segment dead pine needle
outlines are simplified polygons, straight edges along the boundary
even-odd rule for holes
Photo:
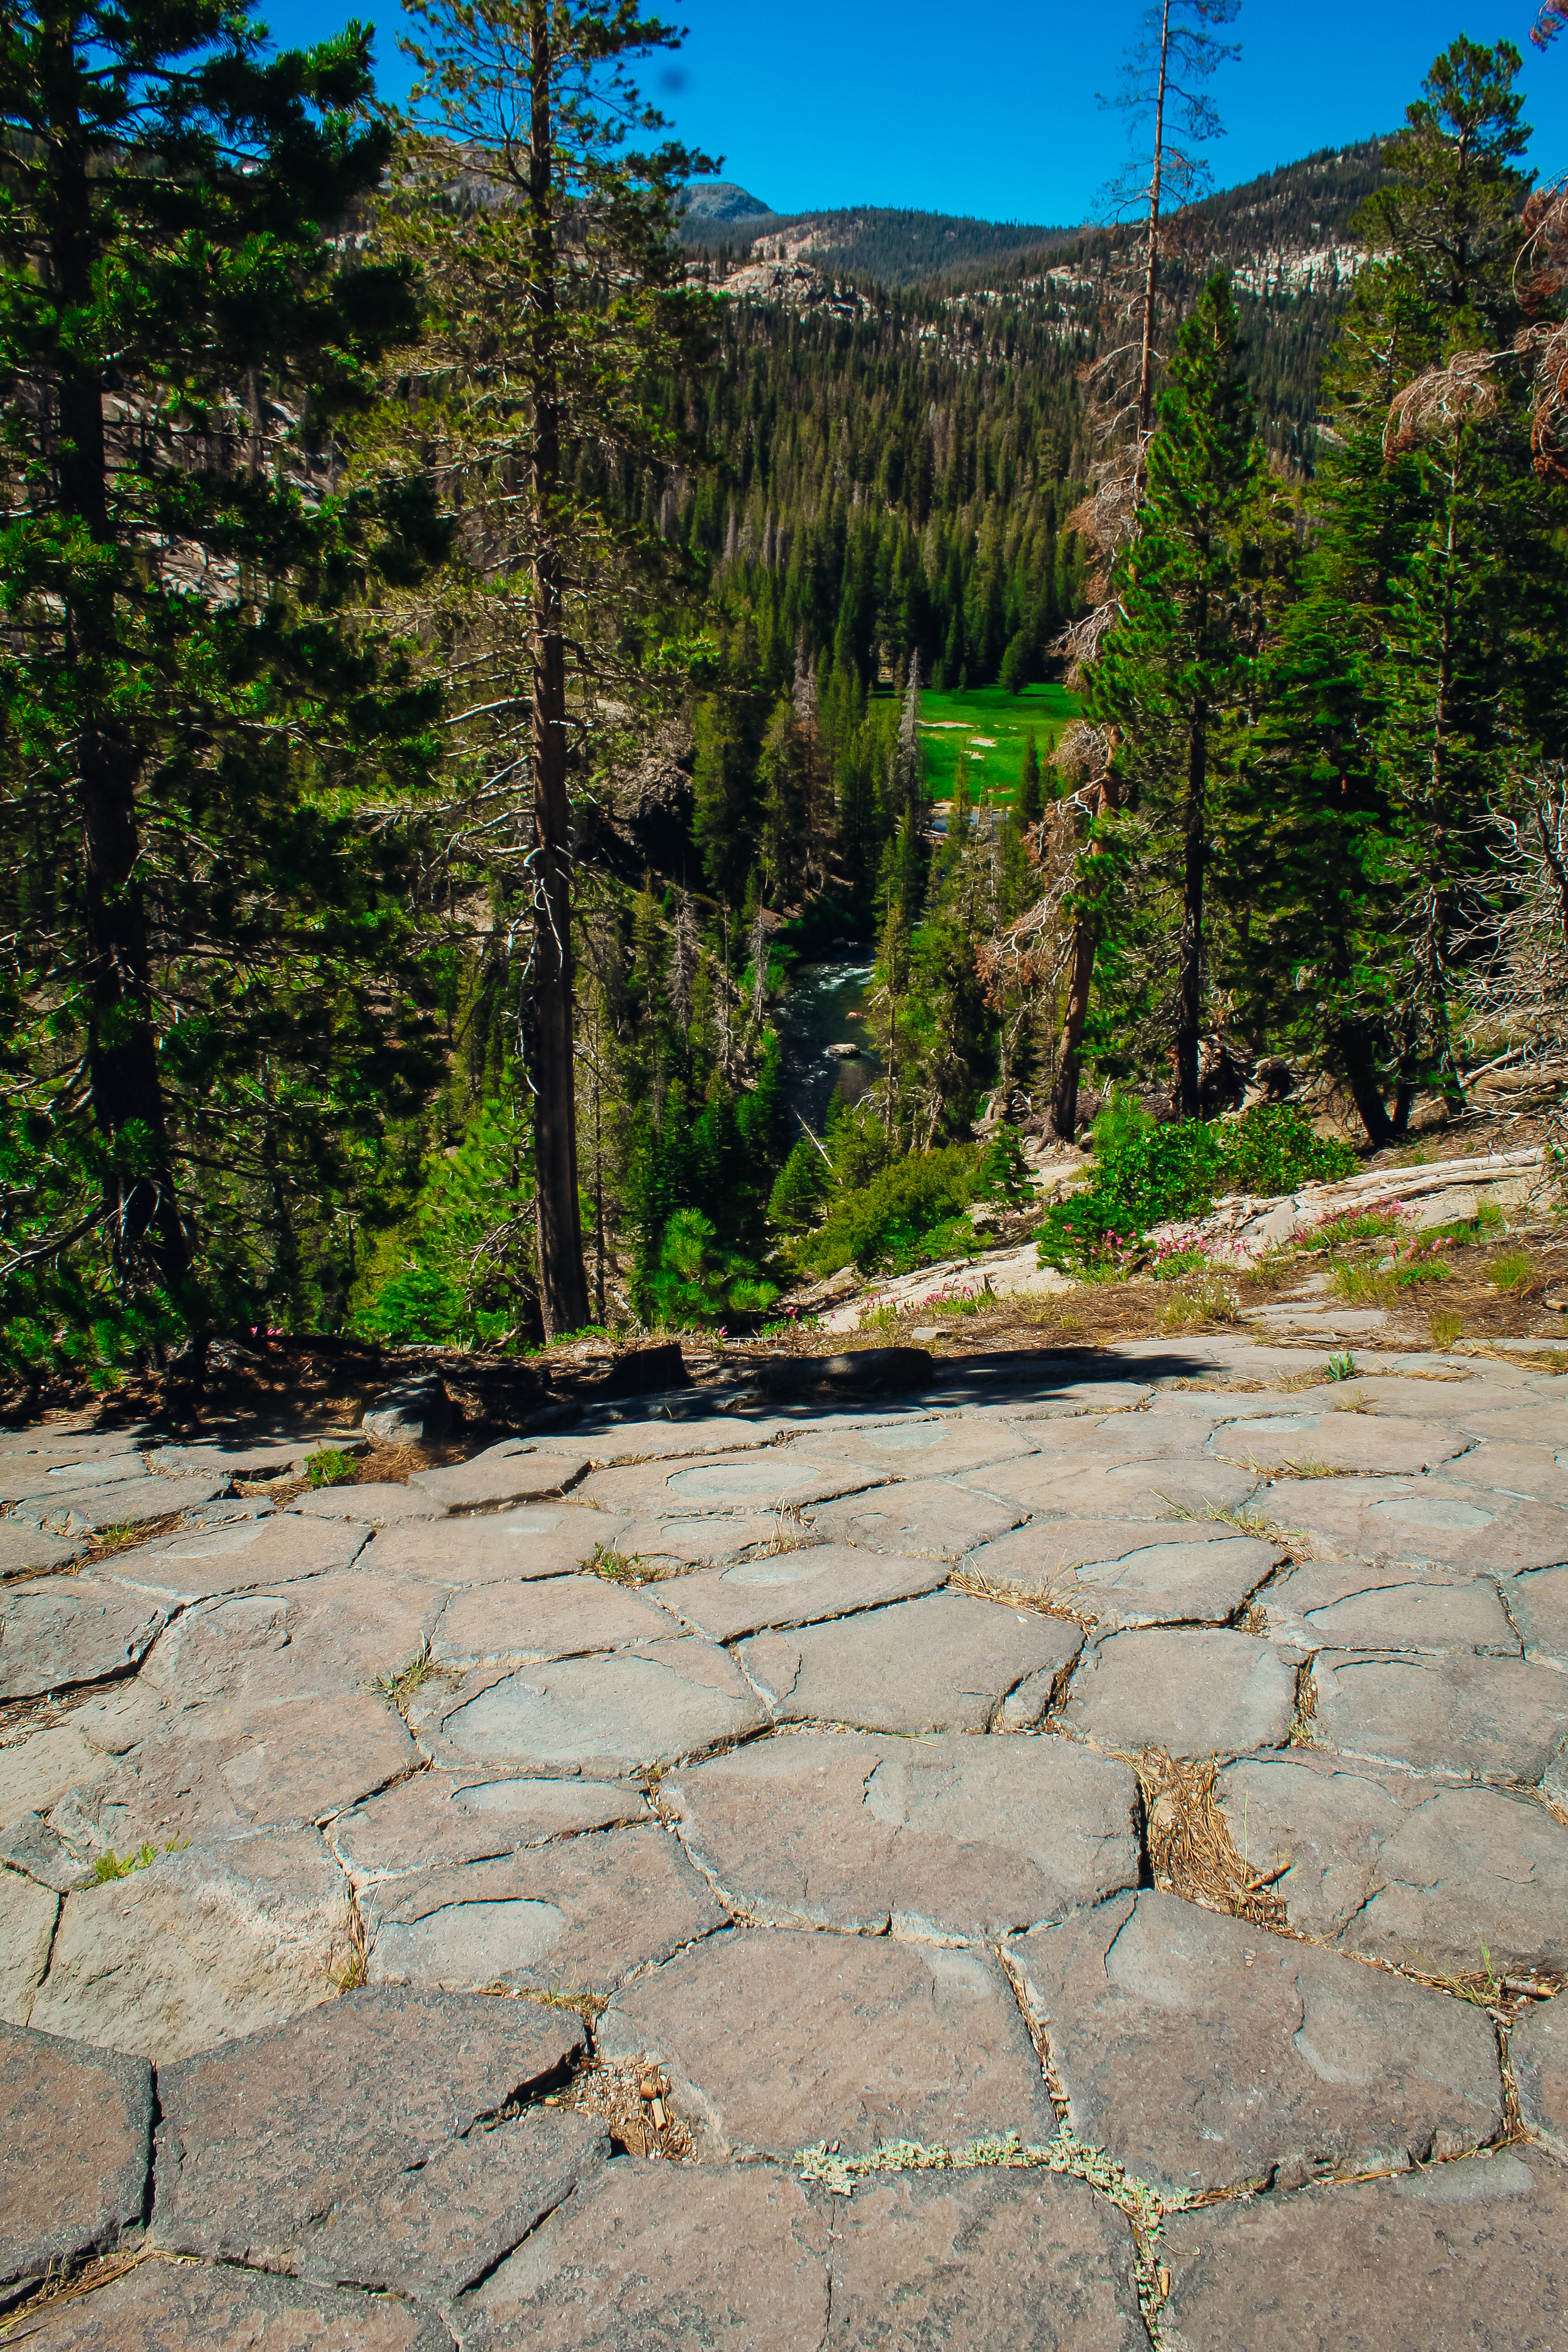
[[[1237,1846],[1228,1821],[1215,1796],[1217,1759],[1178,1759],[1152,1747],[1134,1760],[1146,1811],[1151,1866],[1156,1886],[1217,1913],[1248,1920],[1258,1927],[1278,1929],[1286,1927],[1286,1904],[1274,1886],[1289,1864],[1259,1871]]]

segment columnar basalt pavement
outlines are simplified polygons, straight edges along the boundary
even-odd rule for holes
[[[300,1492],[310,1431],[247,1445],[40,1423],[0,1447],[0,2337],[53,2352],[797,2352],[868,2347],[1074,2352],[1568,2352],[1568,1382],[1533,1360],[1384,1354],[1331,1382],[1320,1353],[1244,1336],[942,1366],[917,1395],[810,1396],[782,1408],[721,1384],[608,1409],[410,1479]]]

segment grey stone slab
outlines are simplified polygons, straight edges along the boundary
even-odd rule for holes
[[[910,1480],[813,1511],[810,1522],[816,1538],[897,1554],[953,1559],[1017,1524],[1026,1515],[1022,1506],[979,1491],[975,1480],[990,1474],[977,1473],[973,1481]]]
[[[148,1474],[142,1455],[132,1450],[85,1459],[57,1460],[47,1456],[15,1457],[0,1462],[0,1502],[14,1504],[94,1492],[127,1483],[144,1480]]]
[[[507,1675],[468,1698],[460,1693],[439,1717],[439,1730],[452,1761],[507,1762],[547,1773],[562,1769],[617,1777],[746,1736],[767,1722],[763,1707],[725,1651],[698,1637],[680,1636],[638,1650],[590,1660],[565,1660]]]
[[[26,1429],[0,1433],[0,1459],[10,1465],[18,1461],[37,1460],[69,1463],[127,1454],[139,1454],[144,1448],[158,1442],[151,1429],[142,1425],[116,1430],[100,1430],[87,1426],[70,1427],[59,1423],[44,1423]]]
[[[1232,1763],[1220,1776],[1217,1792],[1237,1847],[1258,1874],[1284,1869],[1273,1890],[1285,1900],[1289,1926],[1306,1935],[1404,1967],[1455,1976],[1484,1969],[1486,1953],[1498,1972],[1568,1969],[1568,1828],[1531,1800],[1488,1788],[1438,1789],[1415,1776],[1355,1769],[1306,1750]]]
[[[1002,1971],[977,1953],[882,1937],[749,1928],[718,1936],[618,1992],[599,2021],[598,2049],[610,2060],[647,2056],[669,2071],[676,2105],[703,2158],[784,2157],[824,2138],[856,2155],[896,2138],[954,2147],[983,2134],[1016,2131],[1026,2143],[1049,2138],[1056,2124],[1037,2055]]]
[[[0,2019],[14,2026],[26,2024],[36,1992],[46,1970],[58,1908],[58,1894],[10,1868],[0,1868]]]
[[[1454,1427],[1397,1416],[1329,1410],[1316,1416],[1294,1415],[1237,1423],[1217,1432],[1208,1442],[1208,1453],[1275,1475],[1309,1462],[1338,1471],[1407,1475],[1426,1473],[1466,1454],[1469,1444]]]
[[[679,1577],[653,1589],[653,1596],[666,1611],[712,1640],[728,1641],[763,1629],[825,1620],[931,1591],[946,1580],[947,1561],[919,1560],[836,1543],[802,1546],[741,1562],[724,1570]]]
[[[1481,1440],[1560,1448],[1568,1443],[1568,1397],[1558,1384],[1553,1386],[1551,1402],[1542,1402],[1523,1388],[1513,1401],[1500,1402],[1489,1389],[1478,1384],[1468,1386],[1462,1398],[1456,1397],[1453,1408],[1457,1421],[1467,1435]]]
[[[298,1500],[292,1507],[304,1517],[361,1521],[374,1527],[402,1526],[441,1519],[447,1515],[447,1506],[435,1496],[411,1486],[382,1481],[368,1481],[322,1488]]]
[[[1001,1584],[1047,1597],[1079,1615],[1114,1627],[1226,1622],[1271,1573],[1281,1556],[1277,1548],[1258,1538],[1237,1536],[1225,1525],[1195,1529],[1193,1540],[1173,1528],[1173,1541],[1151,1543],[1148,1521],[1076,1530],[1074,1543],[1064,1543],[1058,1531],[1068,1523],[1040,1520],[973,1554],[965,1565]],[[1082,1542],[1106,1544],[1110,1556],[1086,1559],[1072,1557]]]
[[[784,1535],[798,1537],[800,1522],[792,1515],[773,1512],[755,1515],[727,1514],[700,1517],[645,1517],[621,1523],[623,1530],[616,1546],[626,1557],[708,1567],[736,1561],[770,1549]]]
[[[47,2309],[28,2335],[40,2352],[239,2352],[259,2347],[280,2352],[450,2352],[451,2334],[435,2315],[405,2302],[220,2265],[177,2263],[153,2260],[87,2295]]]
[[[409,1482],[451,1510],[488,1509],[557,1494],[576,1484],[588,1465],[587,1454],[565,1447],[547,1454],[504,1446],[463,1464],[415,1474]]]
[[[160,2069],[153,2235],[163,2251],[408,2290],[416,2284],[446,2300],[497,2263],[604,2152],[601,2133],[578,2117],[536,2113],[487,2132],[486,2122],[548,2081],[583,2050],[583,2028],[575,2015],[532,2003],[393,1989],[347,1993],[328,2008]]]
[[[698,1517],[733,1512],[754,1517],[789,1507],[797,1509],[886,1483],[894,1474],[886,1461],[845,1466],[824,1465],[788,1447],[772,1446],[682,1462],[663,1460],[595,1471],[583,1484],[581,1495],[602,1509],[641,1518]]]
[[[22,1518],[0,1517],[0,1577],[66,1568],[79,1556],[87,1538],[71,1538],[47,1531]]]
[[[1148,2340],[1139,2310],[1131,2235],[1124,2221],[1083,2182],[1041,2172],[983,2170],[942,2177],[911,2176],[868,2182],[833,2210],[832,2317],[826,2341],[827,2352],[886,2352],[891,2341],[909,2346],[984,2347],[984,2352],[1144,2352]]]
[[[448,1598],[443,1589],[411,1579],[375,1578],[353,1570],[331,1572],[269,1592],[249,1592],[205,1600],[183,1613],[142,1672],[141,1685],[163,1701],[163,1730],[204,1741],[226,1737],[278,1703],[365,1690],[402,1670],[428,1643]]]
[[[752,1451],[790,1432],[791,1421],[775,1415],[729,1415],[713,1412],[678,1421],[655,1414],[600,1425],[591,1417],[572,1430],[572,1441],[590,1454],[596,1470],[631,1463]],[[827,1417],[812,1414],[813,1426]]]
[[[142,1657],[166,1622],[163,1609],[142,1598],[82,1575],[10,1584],[0,1590],[0,1700],[16,1700],[121,1674]]]
[[[787,2171],[769,2166],[682,2167],[672,2195],[668,2167],[621,2158],[563,2205],[483,2284],[473,2299],[487,2352],[663,2352],[687,2345],[709,2352],[821,2352],[828,2322],[829,2224]]]
[[[1521,1644],[1491,1578],[1474,1572],[1368,1567],[1360,1563],[1311,1562],[1291,1568],[1273,1580],[1258,1599],[1271,1636],[1313,1649],[1320,1647],[1521,1654]]]
[[[868,1463],[884,1467],[892,1475],[905,1478],[960,1475],[1035,1453],[1042,1441],[1038,1430],[1031,1433],[999,1417],[971,1414],[903,1421],[832,1436],[808,1433],[791,1443],[789,1454],[848,1466]]]
[[[91,1874],[84,1859],[63,1841],[53,1827],[35,1810],[21,1813],[0,1836],[0,1861],[37,1884],[60,1894],[71,1891]]]
[[[1397,2178],[1237,2201],[1171,2218],[1162,2252],[1173,2281],[1163,2315],[1168,2340],[1194,2352],[1555,2352],[1568,2300],[1568,2176],[1539,2151],[1512,2149]]]
[[[70,1531],[84,1528],[95,1530],[137,1526],[195,1508],[222,1495],[229,1482],[222,1476],[146,1476],[87,1487],[77,1487],[57,1497],[46,1496],[18,1504],[16,1516],[36,1518],[46,1528],[63,1522]]]
[[[1455,1475],[1436,1475],[1411,1478],[1278,1479],[1268,1491],[1267,1509],[1279,1525],[1307,1533],[1322,1556],[1416,1565],[1431,1563],[1508,1576],[1536,1567],[1568,1564],[1568,1512],[1463,1483]]]
[[[846,1723],[868,1729],[909,1733],[948,1730],[1024,1729],[1048,1711],[1055,1679],[1076,1655],[1083,1641],[1079,1629],[1069,1622],[945,1591],[828,1623],[756,1635],[739,1653],[748,1676],[763,1692],[776,1720]],[[1007,1700],[1026,1678],[1044,1675],[1044,1684],[1012,1721],[1002,1722]]]
[[[1465,1780],[1513,1781],[1531,1786],[1543,1782],[1568,1746],[1568,1677],[1515,1659],[1462,1656],[1377,1656],[1325,1653],[1316,1661],[1314,1736],[1321,1745],[1349,1755]]]
[[[1563,1508],[1568,1502],[1568,1463],[1550,1446],[1500,1440],[1488,1440],[1471,1446],[1460,1460],[1450,1465],[1449,1475],[1468,1484]]]
[[[591,1560],[597,1549],[623,1549],[628,1521],[612,1514],[563,1501],[472,1518],[444,1519],[429,1526],[393,1525],[377,1533],[363,1564],[378,1574],[403,1574],[456,1587],[569,1574]]]
[[[1037,1385],[1031,1393],[1009,1395],[1005,1406],[1007,1419],[1029,1426],[1042,1420],[1059,1420],[1134,1407],[1145,1402],[1153,1393],[1152,1381],[1135,1377],[1075,1380],[1070,1375],[1057,1381],[1037,1373]]]
[[[367,1452],[366,1439],[362,1432],[324,1429],[312,1433],[286,1434],[249,1442],[223,1438],[156,1447],[147,1456],[152,1467],[175,1473],[223,1472],[226,1476],[262,1477],[295,1472],[303,1475],[311,1455],[325,1449],[355,1457]]]
[[[505,1585],[494,1583],[453,1596],[444,1607],[431,1648],[437,1663],[461,1669],[504,1660],[562,1658],[668,1638],[674,1630],[668,1613],[650,1600],[599,1577],[571,1576]]]
[[[983,1474],[985,1489],[1037,1516],[1080,1520],[1211,1518],[1220,1511],[1242,1510],[1258,1492],[1259,1476],[1228,1464],[1180,1455],[1154,1461],[1096,1453],[1054,1458],[1047,1455]]]
[[[1047,2029],[1073,2130],[1164,2191],[1296,2186],[1323,2170],[1374,2168],[1460,2152],[1488,2140],[1502,2124],[1502,2087],[1489,2021],[1474,2006],[1329,1951],[1188,1905],[1173,1895],[1150,1890],[1016,1940],[1010,1948],[1035,2013]]]
[[[38,2028],[147,2057],[159,2065],[255,2032],[331,2000],[351,1951],[346,1884],[317,1835],[304,1833],[184,1847],[108,1884],[87,1885],[65,1898],[45,1983],[34,1999],[28,2022]]]
[[[1508,1595],[1510,1612],[1521,1635],[1525,1656],[1531,1661],[1568,1672],[1568,1570],[1567,1567],[1523,1573],[1511,1581]]]
[[[722,1924],[726,1916],[674,1838],[662,1827],[649,1825],[533,1848],[505,1858],[415,1873],[363,1888],[360,1904],[371,1937],[370,1982],[415,1982],[461,1990],[538,1988],[574,1993],[608,1991],[637,1969],[660,1960]]]
[[[1136,1883],[1139,1861],[1131,1827],[1136,1790],[1128,1767],[1055,1739],[1004,1735],[977,1739],[960,1734],[914,1741],[831,1733],[771,1738],[668,1775],[660,1787],[660,1806],[732,1909],[762,1924],[971,1939],[1011,1933]]]
[[[132,1687],[127,1691],[117,1687],[111,1698],[75,1707],[67,1720],[28,1734],[0,1749],[0,1822],[9,1828],[25,1813],[48,1809],[75,1785],[87,1786],[115,1772],[117,1759],[146,1735],[156,1718],[153,1704]]]
[[[142,2221],[150,2169],[153,2109],[151,2069],[140,2060],[6,2023],[0,2025],[0,2290],[15,2294],[34,2282],[113,2249]]]
[[[1515,2023],[1510,2038],[1510,2051],[1518,2086],[1521,2117],[1526,2126],[1545,2140],[1561,2158],[1568,2159],[1568,2011],[1560,1994],[1552,2000],[1531,2003]]]
[[[648,1818],[640,1791],[622,1785],[579,1780],[486,1777],[479,1767],[458,1773],[437,1768],[413,1775],[338,1816],[330,1828],[331,1844],[358,1883],[430,1868],[489,1860],[584,1832],[642,1822]]]
[[[174,1535],[116,1556],[100,1570],[105,1580],[156,1598],[189,1601],[216,1593],[235,1592],[314,1577],[349,1565],[364,1547],[370,1532],[364,1526],[310,1522],[293,1513],[270,1513],[263,1517]]]
[[[1292,1666],[1265,1640],[1233,1631],[1149,1630],[1121,1633],[1100,1640],[1084,1654],[1061,1711],[1062,1726],[1102,1746],[1133,1752],[1152,1745],[1173,1755],[1200,1756],[1277,1746],[1287,1738],[1295,1706],[1296,1678]]]

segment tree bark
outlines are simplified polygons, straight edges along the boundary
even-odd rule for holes
[[[575,1122],[572,935],[571,820],[566,778],[566,715],[563,560],[560,541],[561,425],[556,352],[556,254],[552,215],[553,58],[548,0],[531,0],[529,16],[531,110],[529,194],[532,254],[533,442],[531,480],[535,549],[533,565],[531,750],[534,830],[533,1072],[537,1254],[541,1309],[547,1337],[584,1328],[590,1319],[581,1233]]]
[[[108,1146],[101,1204],[118,1265],[132,1276],[145,1259],[172,1300],[189,1313],[190,1254],[174,1179],[153,1013],[152,968],[144,902],[137,873],[141,847],[135,793],[140,761],[134,744],[101,717],[118,657],[114,586],[93,583],[81,593],[67,592],[65,652],[83,716],[76,745],[78,809],[82,830],[88,1074],[94,1121]],[[75,70],[68,26],[62,23],[58,67],[45,86],[57,117],[55,216],[50,255],[60,305],[91,312],[94,236],[89,146],[70,89]],[[58,366],[58,499],[62,516],[79,518],[96,547],[112,546],[101,367],[96,361],[62,358]]]
[[[1075,925],[1071,979],[1068,1008],[1059,1046],[1049,1115],[1050,1127],[1059,1140],[1070,1140],[1076,1132],[1082,1049],[1098,945],[1098,925],[1086,914]],[[1118,804],[1115,782],[1109,772],[1100,781],[1098,814],[1114,811]],[[1085,856],[1089,860],[1102,853],[1092,841]]]
[[[1140,443],[1145,442],[1152,429],[1153,385],[1153,345],[1158,272],[1158,244],[1163,173],[1163,126],[1167,79],[1170,0],[1163,0],[1163,7],[1153,150],[1151,173],[1147,263],[1139,397]],[[1140,473],[1142,477],[1142,455],[1140,451]]]
[[[1188,771],[1184,850],[1184,903],[1178,953],[1175,1045],[1176,1112],[1182,1118],[1199,1117],[1198,1060],[1202,1000],[1203,910],[1206,847],[1206,778],[1207,712],[1199,710],[1190,722]]]

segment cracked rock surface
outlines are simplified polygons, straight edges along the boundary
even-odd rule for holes
[[[700,1387],[396,1479],[301,1492],[307,1455],[357,1434],[283,1430],[192,1444],[55,1423],[0,1437],[0,2312],[26,2304],[28,2344],[107,2352],[797,2352],[984,2346],[992,2352],[1553,2347],[1568,2318],[1568,1496],[1562,1384],[1526,1362],[1369,1355],[1348,1394],[1318,1379],[1321,1348],[1247,1335],[934,1367],[921,1394],[718,1406]]]

